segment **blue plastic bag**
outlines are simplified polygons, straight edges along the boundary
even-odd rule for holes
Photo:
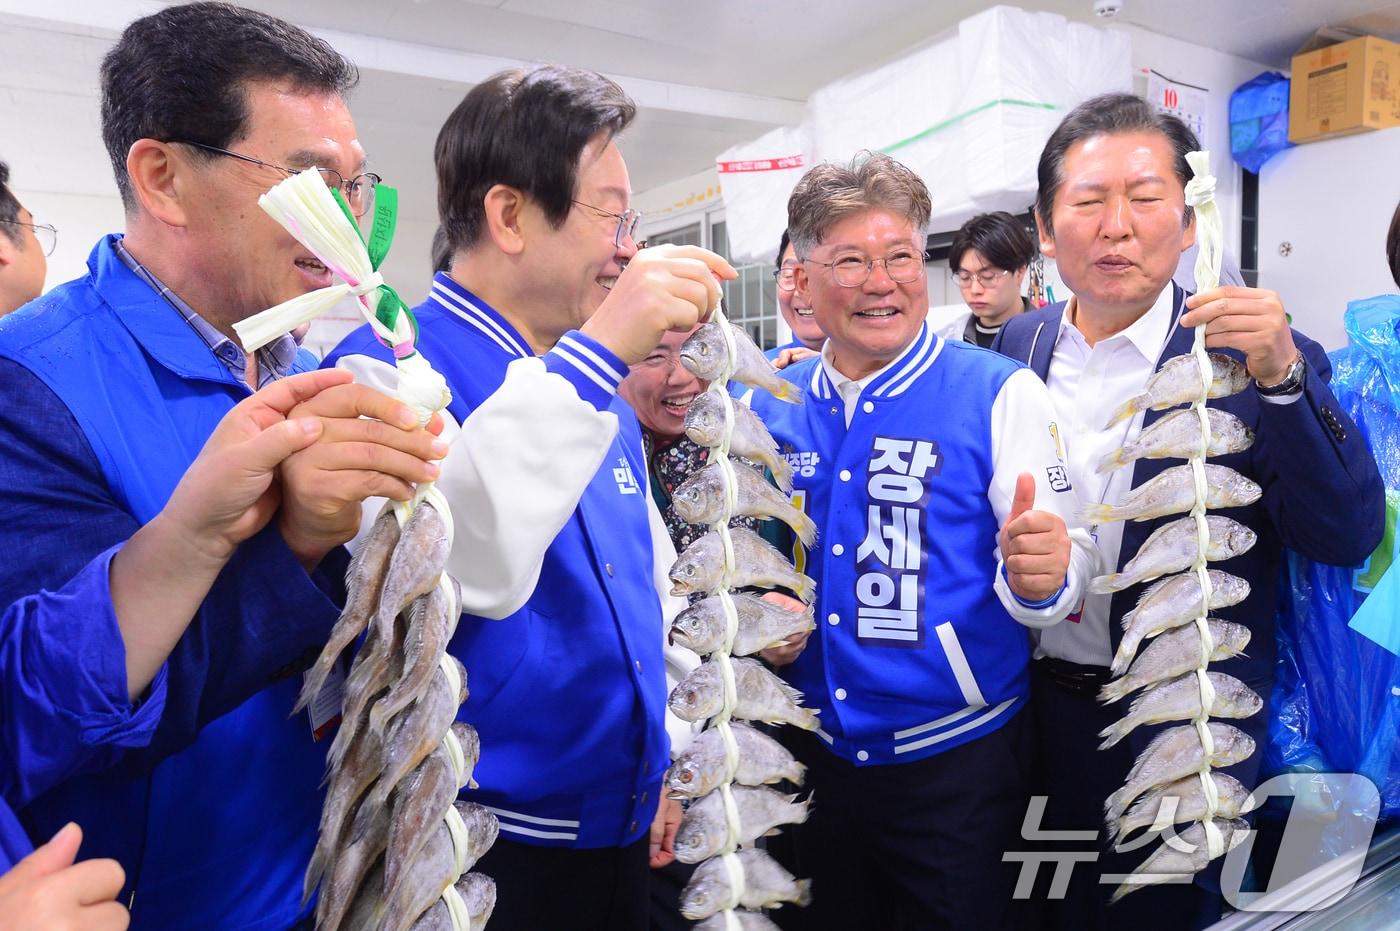
[[[1278,72],[1264,72],[1238,88],[1231,94],[1229,110],[1232,155],[1240,165],[1251,172],[1258,173],[1263,164],[1274,155],[1293,145],[1288,138],[1290,80]]]
[[[1396,516],[1400,506],[1400,295],[1387,295],[1350,303],[1345,318],[1351,344],[1330,356],[1334,369],[1331,386],[1340,403],[1358,425],[1374,454],[1387,489],[1386,531],[1380,546],[1360,568],[1344,568],[1318,564],[1290,552],[1286,582],[1289,590],[1282,593],[1277,630],[1278,660],[1269,745],[1264,764],[1267,772],[1354,772],[1368,777],[1381,792],[1381,818],[1400,816],[1400,654],[1400,572],[1394,568],[1397,560]]]

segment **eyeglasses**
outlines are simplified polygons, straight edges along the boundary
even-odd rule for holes
[[[620,214],[597,207],[575,199],[572,203],[589,209],[600,215],[613,218],[618,221],[614,237],[614,244],[616,248],[621,248],[626,239],[634,237],[642,215],[639,210],[629,209]],[[637,244],[638,248],[641,249],[641,244]]]
[[[778,289],[784,291],[790,291],[795,290],[795,266],[786,266],[781,268],[775,269],[771,273],[776,283]]]
[[[31,228],[45,256],[51,256],[56,248],[57,231],[54,226],[37,224],[14,220],[0,220],[0,223]]]
[[[315,167],[329,188],[341,190],[355,218],[360,218],[373,210],[375,188],[383,179],[370,171],[348,179],[334,169]],[[276,170],[283,173],[289,177],[298,174],[299,170],[272,164],[250,156],[207,144],[178,140],[171,141]]]
[[[985,288],[989,288],[1001,279],[1011,274],[1011,270],[1001,269],[984,268],[975,274],[960,270],[953,275],[959,286],[964,287],[970,286],[974,278]]]
[[[869,259],[856,255],[841,256],[831,262],[823,262],[811,259],[803,260],[830,268],[837,285],[852,288],[862,286],[868,279],[875,264],[882,264],[888,277],[896,283],[908,283],[918,280],[924,271],[923,255],[913,252],[899,252],[880,259]]]

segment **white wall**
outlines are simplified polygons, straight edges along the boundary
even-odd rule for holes
[[[1235,257],[1239,255],[1241,199],[1241,170],[1230,155],[1229,97],[1237,87],[1270,68],[1265,65],[1148,31],[1139,27],[1129,25],[1124,27],[1131,37],[1133,46],[1132,58],[1135,71],[1139,72],[1134,91],[1145,92],[1145,69],[1152,69],[1171,79],[1209,89],[1209,99],[1203,143],[1209,152],[1217,180],[1216,198],[1222,212],[1228,253]]]
[[[101,236],[124,229],[124,214],[101,136],[98,72],[101,59],[116,38],[95,29],[89,35],[12,18],[0,24],[0,160],[10,165],[12,190],[40,223],[53,224],[59,231],[57,248],[49,260],[47,283],[49,288],[85,274],[88,254]],[[367,69],[350,103],[355,113],[357,97],[363,97],[368,118],[357,121],[361,139],[370,155],[371,167],[400,189],[401,209],[394,245],[382,271],[410,305],[424,299],[429,285],[431,237],[436,227],[435,185],[431,157],[433,132],[460,96],[460,89],[446,88],[433,102],[432,131],[396,118],[381,101],[396,91],[391,77]],[[357,322],[352,315],[315,324],[307,343],[312,349],[328,349]]]
[[[1261,170],[1259,256],[1261,285],[1278,291],[1297,328],[1331,351],[1347,344],[1342,317],[1348,301],[1396,291],[1385,255],[1385,241],[1391,217],[1400,196],[1400,179],[1394,168],[1400,161],[1400,129],[1392,129],[1303,144],[1274,156]],[[1280,244],[1287,243],[1289,255],[1281,255]]]
[[[631,205],[643,214],[640,234],[644,237],[657,231],[694,221],[704,210],[722,205],[720,182],[716,169],[712,166],[703,170],[648,190],[634,193]]]

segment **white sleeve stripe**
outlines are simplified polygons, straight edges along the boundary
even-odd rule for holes
[[[586,345],[573,337],[567,335],[560,340],[559,345],[567,344],[569,348],[574,350],[585,358],[593,363],[602,374],[612,377],[614,381],[620,383],[626,376],[626,372],[620,372]]]
[[[436,291],[431,296],[446,310],[470,325],[478,329],[507,353],[523,357],[529,354],[524,354],[497,335],[476,317],[446,302]]]
[[[503,328],[484,311],[441,283],[435,281],[432,288],[434,296],[438,297],[440,302],[450,310],[454,309],[442,299],[445,298],[467,310],[483,324],[488,327],[513,346],[522,357],[528,357],[534,354]]]
[[[562,360],[567,362],[575,369],[588,378],[609,394],[615,394],[617,385],[607,381],[583,362],[571,354],[559,344],[550,352]]]

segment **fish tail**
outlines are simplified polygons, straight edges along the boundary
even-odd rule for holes
[[[296,715],[309,705],[320,691],[329,672],[331,663],[326,663],[323,669],[322,659],[327,655],[323,652],[314,665],[307,673],[304,679],[302,687],[289,717]]]
[[[1101,689],[1098,696],[1099,701],[1105,704],[1112,704],[1126,697],[1134,689],[1126,677],[1120,677],[1107,682]]]
[[[1096,469],[1097,474],[1105,474],[1120,468],[1132,461],[1129,455],[1128,447],[1124,446],[1117,449],[1105,456],[1100,462]]]
[[[1132,892],[1150,885],[1154,885],[1169,881],[1171,877],[1179,874],[1167,873],[1154,873],[1135,870],[1133,873],[1129,874],[1129,878],[1120,884],[1110,898],[1109,905],[1113,904]],[[1136,882],[1133,877],[1140,877]]]
[[[788,780],[798,786],[802,785],[805,781],[805,776],[807,767],[799,761],[794,760],[792,766],[785,775]]]
[[[1132,799],[1122,798],[1128,790],[1126,786],[1109,796],[1104,803],[1105,815],[1105,823],[1108,829],[1112,830],[1114,825],[1122,818],[1127,802]]]
[[[1116,745],[1124,738],[1132,728],[1128,723],[1130,719],[1125,718],[1100,731],[1098,736],[1105,738],[1098,747],[1099,750],[1104,750]]]
[[[1092,503],[1081,507],[1077,516],[1079,521],[1087,525],[1097,525],[1113,519],[1114,515],[1114,506],[1102,503]]]
[[[786,495],[792,492],[794,476],[793,468],[786,458],[775,452],[767,457],[765,463],[773,474],[776,484]]]
[[[1094,578],[1090,584],[1090,593],[1105,594],[1118,592],[1131,585],[1134,582],[1123,573],[1114,573]]]
[[[775,377],[776,384],[768,387],[769,391],[780,400],[788,403],[797,404],[803,403],[801,391],[798,385],[786,379]]]
[[[814,604],[817,584],[811,577],[801,573],[797,573],[797,583],[794,587],[794,592],[800,600],[809,605]]]
[[[295,715],[308,705],[321,691],[328,677],[342,653],[364,629],[369,617],[357,618],[348,616],[351,609],[347,608],[333,627],[328,641],[312,667],[305,676],[303,685],[291,714]]]
[[[810,549],[815,543],[818,537],[818,528],[814,521],[805,513],[795,508],[789,507],[785,521],[792,529],[804,546]]]
[[[1111,675],[1116,678],[1122,676],[1127,670],[1135,656],[1140,637],[1126,631],[1110,666]],[[1125,617],[1125,622],[1129,619]]]
[[[798,907],[806,907],[812,902],[811,879],[801,879],[796,882],[797,896],[793,901]]]
[[[800,729],[810,731],[815,731],[819,726],[819,722],[817,718],[817,710],[801,707],[791,723]]]
[[[1145,408],[1146,404],[1145,396],[1139,395],[1128,400],[1117,409],[1103,429],[1107,429],[1112,426],[1132,417]]]
[[[308,865],[304,878],[301,905],[303,908],[314,893],[326,871],[328,863],[325,851],[319,842]]]

